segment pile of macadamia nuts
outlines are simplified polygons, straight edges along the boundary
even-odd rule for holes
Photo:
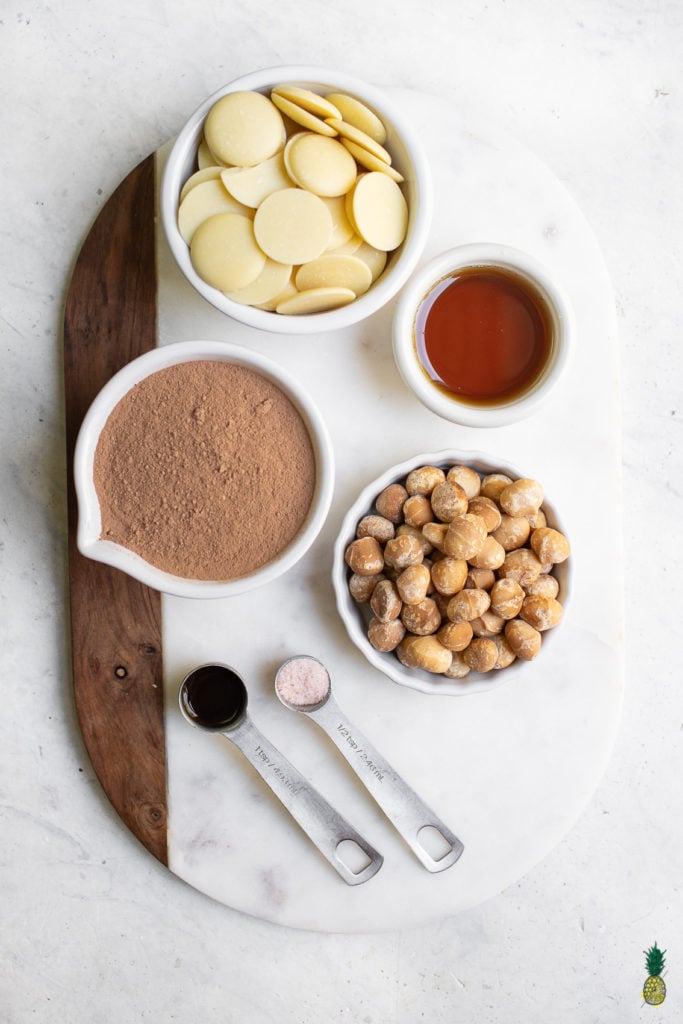
[[[548,525],[543,507],[544,494],[541,484],[529,478],[514,479],[502,473],[479,474],[475,469],[460,464],[444,469],[426,464],[410,472],[403,482],[391,483],[376,497],[375,510],[358,521],[355,539],[346,548],[345,559],[350,571],[348,587],[358,605],[369,605],[368,641],[378,652],[394,652],[403,665],[454,679],[509,667],[517,658],[530,661],[540,652],[543,633],[560,623],[563,609],[558,599],[559,585],[553,567],[569,558],[570,544],[562,533]]]

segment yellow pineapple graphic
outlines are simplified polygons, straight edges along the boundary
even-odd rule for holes
[[[666,997],[666,986],[661,974],[665,964],[665,956],[666,950],[660,950],[656,942],[649,950],[644,951],[646,958],[646,967],[648,975],[643,988],[643,998],[649,1005],[660,1005]]]

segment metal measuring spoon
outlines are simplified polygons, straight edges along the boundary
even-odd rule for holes
[[[264,737],[247,716],[247,690],[241,677],[230,667],[220,664],[205,664],[191,671],[182,681],[179,693],[180,710],[190,724],[209,731],[220,733],[241,751],[328,861],[348,885],[358,885],[372,878],[383,864],[383,857],[325,800],[293,765]],[[358,859],[358,851],[347,845],[350,841],[365,854],[363,867],[355,871],[340,857],[340,845],[345,844],[341,851],[351,859]]]
[[[310,656],[297,656],[286,660],[275,675],[275,691],[285,707],[305,714],[312,719],[327,733],[397,830],[427,870],[434,872],[443,871],[457,861],[465,848],[462,843],[409,786],[359,730],[349,722],[333,698],[329,673],[321,662]],[[432,839],[431,846],[439,845],[438,856],[433,856],[425,844],[426,839]],[[424,828],[431,830],[421,837]]]

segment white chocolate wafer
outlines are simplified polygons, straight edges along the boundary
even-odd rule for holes
[[[408,219],[408,209],[406,201],[397,183],[382,172],[369,172],[359,176],[354,189],[347,195],[347,212],[350,208],[357,231],[364,240],[376,248],[386,251],[391,251],[400,245],[406,234]]]
[[[226,293],[228,298],[241,304],[256,305],[266,303],[276,298],[279,299],[287,287],[291,279],[292,267],[267,259],[263,268],[255,279],[244,288]]]
[[[335,250],[351,241],[354,236],[354,230],[346,214],[344,195],[334,197],[322,197],[332,218],[332,233],[327,247],[328,251]],[[358,237],[358,246],[362,240]]]
[[[192,188],[206,181],[219,178],[221,173],[224,168],[218,165],[213,166],[208,166],[195,172],[187,180],[183,186],[180,194],[179,201],[181,202]]]
[[[253,166],[271,157],[284,145],[286,134],[283,119],[275,106],[266,96],[254,91],[240,91],[227,94],[217,101],[207,115],[204,127],[205,138],[210,150],[224,163],[239,166]]]
[[[367,264],[371,272],[373,284],[382,273],[387,263],[387,252],[377,249],[370,245],[366,242],[362,242],[359,248],[355,250],[354,255]]]
[[[355,183],[357,171],[354,157],[336,140],[310,132],[299,135],[287,149],[287,164],[289,172],[297,184],[319,196],[331,197],[344,195]]]
[[[391,164],[392,160],[391,155],[385,148],[375,141],[372,137],[349,123],[336,119],[327,119],[326,122],[329,126],[334,128],[337,133],[344,138],[355,143],[374,155],[387,164]]]
[[[341,287],[350,289],[357,296],[366,293],[372,282],[372,274],[368,264],[353,255],[324,254],[300,267],[295,276],[296,287],[302,292],[313,289],[328,287]]]
[[[348,241],[335,247],[333,251],[331,247],[326,251],[341,255],[351,255],[356,253],[362,246],[368,244],[354,231]]]
[[[386,141],[386,129],[380,118],[364,104],[353,97],[346,94],[332,93],[327,95],[325,99],[337,107],[343,120],[364,132],[381,145]]]
[[[274,312],[279,304],[297,294],[297,289],[291,277],[283,291],[272,299],[262,303],[254,304],[254,307],[265,311]]]
[[[356,186],[348,192],[344,198],[345,200],[345,212],[355,234],[356,235],[361,236],[356,221],[353,206],[353,194],[362,175],[357,178]]]
[[[203,139],[199,142],[197,157],[197,163],[198,169],[202,170],[209,167],[215,166],[219,166],[223,167],[227,166],[224,162],[218,159],[211,151],[205,139]]]
[[[284,84],[276,87],[272,90],[271,97],[275,94],[282,97],[309,112],[322,118],[331,117],[343,117],[341,111],[331,102],[313,91],[293,85]]]
[[[273,92],[272,94],[272,102],[295,123],[319,134],[331,137],[335,136],[338,132],[324,121],[307,110],[283,96]]]
[[[252,217],[252,212],[232,197],[223,186],[222,181],[218,178],[202,182],[189,191],[180,204],[178,211],[178,228],[185,242],[189,245],[196,230],[200,224],[212,216],[223,213],[233,213]]]
[[[313,289],[303,292],[299,292],[291,298],[279,303],[275,310],[279,313],[285,315],[298,315],[322,312],[345,305],[353,301],[356,296],[350,289],[344,288],[325,287]]]
[[[257,208],[264,199],[273,192],[292,186],[292,182],[285,169],[282,150],[268,159],[256,165],[249,167],[233,167],[225,169],[221,174],[221,179],[228,192],[238,201],[251,208]]]
[[[291,150],[296,141],[305,136],[313,133],[302,131],[294,134],[289,137],[285,145],[283,152],[283,156],[285,171],[292,180],[294,179],[290,163],[290,156]]]
[[[202,279],[214,287],[226,292],[244,288],[257,277],[265,265],[266,258],[255,242],[252,219],[238,214],[227,213],[214,216],[203,222],[194,233],[190,250],[193,266]]]
[[[322,199],[303,189],[289,188],[273,193],[265,199],[256,212],[254,222],[254,231],[257,243],[270,258],[280,262],[295,265],[302,264],[321,255],[329,243],[332,231],[332,218]]]
[[[375,154],[347,138],[342,138],[341,141],[344,146],[358,163],[367,170],[376,171],[380,171],[389,175],[392,179],[398,183],[404,181],[404,177],[392,166],[384,161],[377,158]]]

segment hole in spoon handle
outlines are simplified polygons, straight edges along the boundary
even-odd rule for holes
[[[335,851],[335,855],[339,863],[337,869],[347,883],[351,885],[361,884],[376,874],[383,862],[382,856],[375,850],[361,837],[356,834],[358,838],[345,838],[338,843]]]
[[[416,838],[416,844],[413,848],[425,867],[432,872],[443,871],[458,860],[464,849],[462,842],[443,824],[438,824],[425,824],[418,831]]]
[[[325,705],[307,713],[329,736],[362,782],[424,867],[431,872],[443,871],[457,861],[464,849],[463,842],[444,824],[357,728],[348,721],[331,695]]]
[[[310,839],[346,883],[350,885],[359,885],[375,875],[383,863],[383,858],[309,782],[253,724],[248,717],[239,726],[223,735],[237,746]]]

